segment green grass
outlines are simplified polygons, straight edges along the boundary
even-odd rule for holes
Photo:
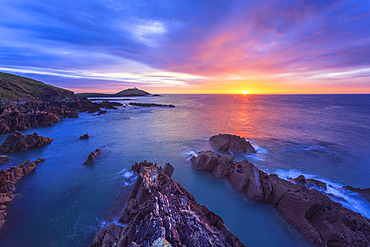
[[[13,100],[22,99],[30,99],[45,100],[49,100],[56,97],[73,97],[73,92],[68,90],[52,86],[39,81],[28,78],[6,73],[0,73],[0,98]]]

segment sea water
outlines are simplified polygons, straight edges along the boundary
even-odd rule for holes
[[[182,184],[197,200],[222,217],[227,227],[247,246],[310,246],[296,231],[285,222],[271,206],[251,202],[233,190],[227,181],[215,179],[209,174],[194,170],[189,160],[189,154],[209,148],[208,138],[218,133],[230,133],[245,137],[256,147],[258,154],[235,157],[240,160],[245,158],[267,173],[275,173],[284,178],[295,177],[301,174],[324,181],[330,185],[325,193],[344,205],[368,217],[370,213],[370,204],[355,193],[340,189],[344,185],[365,188],[370,186],[370,95],[164,95],[160,97],[138,97],[128,101],[119,101],[126,104],[132,102],[174,104],[177,108],[149,108],[124,106],[101,115],[82,113],[78,119],[66,119],[51,127],[28,129],[23,134],[36,133],[55,139],[50,145],[25,152],[10,155],[10,164],[2,165],[1,169],[16,165],[25,160],[34,160],[41,157],[46,159],[34,172],[24,177],[17,185],[17,197],[8,205],[6,223],[0,234],[0,246],[22,247],[27,246],[87,246],[98,229],[112,221],[117,222],[115,210],[120,193],[129,193],[128,189],[135,180],[135,175],[129,170],[135,162],[146,160],[164,165],[168,161],[175,167],[173,178]],[[100,147],[102,152],[89,167],[83,165],[89,153]],[[91,137],[87,140],[79,140],[78,137],[86,133]],[[0,142],[4,141],[7,135],[0,135]]]

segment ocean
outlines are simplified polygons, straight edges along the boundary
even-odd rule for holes
[[[182,184],[202,204],[221,216],[228,228],[247,246],[310,246],[295,229],[285,223],[271,206],[251,202],[233,190],[227,181],[214,179],[210,174],[194,170],[189,160],[190,154],[202,150],[210,149],[208,138],[216,134],[229,133],[247,138],[257,148],[257,154],[236,157],[237,160],[247,159],[265,172],[278,174],[282,178],[296,177],[300,174],[326,182],[329,186],[323,193],[350,209],[370,218],[370,203],[355,193],[341,188],[345,185],[363,188],[370,188],[370,95],[164,95],[160,97],[138,97],[128,101],[119,101],[125,104],[132,102],[175,104],[175,108],[150,108],[126,106],[99,116],[93,114],[81,113],[79,119],[66,119],[51,127],[28,129],[25,134],[36,132],[40,135],[54,138],[52,144],[25,152],[10,155],[11,162],[0,167],[3,169],[29,159],[45,158],[45,162],[38,165],[36,171],[24,177],[17,185],[17,196],[8,207],[6,222],[0,236],[0,245],[5,247],[44,246],[87,246],[99,228],[106,223],[118,220],[112,214],[119,193],[127,191],[128,186],[135,181],[135,176],[129,170],[135,162],[146,160],[164,165],[167,161],[175,167],[173,178]],[[88,154],[98,148],[103,150],[91,166],[83,166]],[[86,133],[91,137],[87,140],[79,140],[78,137]],[[4,141],[7,135],[0,135],[0,143]]]

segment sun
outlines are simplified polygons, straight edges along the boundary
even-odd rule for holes
[[[242,91],[242,94],[245,95],[249,94],[249,92],[247,91]]]

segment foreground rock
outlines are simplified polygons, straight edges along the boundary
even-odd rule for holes
[[[225,134],[221,134],[210,137],[210,141],[211,145],[218,151],[228,153],[236,153],[240,152],[245,154],[250,153],[256,153],[256,151],[252,145],[247,141],[245,139],[235,135]]]
[[[9,161],[9,157],[6,155],[0,155],[0,164],[4,163],[8,161]]]
[[[20,132],[17,131],[12,134],[9,135],[4,142],[0,147],[0,153],[11,153],[24,151],[37,147],[41,147],[51,143],[53,140],[52,138],[48,138],[43,136],[39,136],[37,133],[26,135],[24,135]]]
[[[283,218],[292,225],[307,239],[317,246],[370,246],[370,220],[365,217],[346,208],[340,204],[332,201],[325,195],[314,189],[309,189],[305,185],[297,184],[281,179],[275,174],[268,175],[246,160],[239,162],[227,155],[220,155],[211,151],[202,151],[191,158],[191,162],[196,169],[210,172],[218,178],[227,178],[231,185],[239,192],[244,194],[248,199],[273,205]]]
[[[5,223],[6,211],[7,205],[14,199],[15,195],[14,196],[15,187],[16,183],[25,175],[31,172],[35,169],[37,164],[44,161],[44,159],[40,159],[30,162],[29,160],[24,162],[19,165],[15,167],[8,168],[4,170],[0,170],[0,230]]]
[[[175,106],[171,104],[164,104],[148,103],[135,103],[132,102],[128,104],[130,105],[142,107],[167,107],[174,108]]]
[[[173,180],[166,174],[172,174],[174,168],[168,163],[163,169],[157,165],[145,161],[134,165],[131,169],[139,174],[130,196],[127,207],[125,208],[119,221],[123,225],[119,225],[112,223],[98,231],[90,247],[111,246],[115,246],[119,247],[128,246],[217,246],[244,246],[228,229],[224,224],[221,217],[208,210],[205,206],[199,205],[191,194],[184,189],[182,185]]]
[[[96,149],[95,152],[91,152],[88,157],[86,161],[85,160],[84,165],[88,165],[93,163],[95,158],[99,153],[100,155],[101,149]]]

